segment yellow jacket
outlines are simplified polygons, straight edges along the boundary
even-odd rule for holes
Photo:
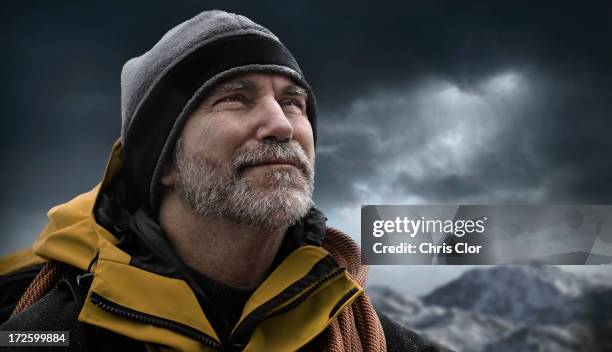
[[[131,255],[117,247],[119,239],[97,222],[93,211],[101,190],[115,177],[122,164],[121,144],[117,142],[114,147],[101,183],[92,190],[50,210],[48,214],[49,221],[31,249],[0,259],[0,275],[16,272],[34,264],[52,260],[62,262],[94,275],[78,320],[144,342],[149,350],[210,351],[228,347],[226,343],[245,351],[292,351],[300,349],[324,331],[336,316],[363,292],[363,288],[342,268],[326,250],[319,246],[307,245],[297,248],[282,261],[256,290],[246,303],[239,321],[223,346],[192,289],[185,280],[158,274],[133,264]]]

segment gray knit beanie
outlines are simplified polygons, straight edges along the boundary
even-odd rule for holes
[[[148,51],[141,56],[130,59],[123,67],[121,78],[122,108],[122,126],[121,137],[124,148],[125,163],[129,176],[139,195],[153,216],[157,216],[159,202],[160,174],[165,161],[170,157],[185,122],[204,96],[217,84],[233,76],[248,72],[267,72],[284,74],[308,91],[307,114],[316,138],[316,104],[314,95],[292,55],[272,32],[243,16],[215,10],[204,12],[170,30]]]

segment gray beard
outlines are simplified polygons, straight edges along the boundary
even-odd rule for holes
[[[175,189],[186,204],[199,216],[220,218],[235,223],[270,230],[285,229],[306,215],[313,205],[312,196],[314,185],[314,167],[298,143],[266,142],[251,150],[242,151],[235,155],[230,166],[231,176],[224,176],[220,166],[201,156],[195,155],[186,155],[182,141],[178,139],[174,155],[174,165],[176,172]],[[251,164],[272,159],[291,159],[299,165],[298,169],[294,168],[271,169],[256,179],[242,175],[242,171]]]

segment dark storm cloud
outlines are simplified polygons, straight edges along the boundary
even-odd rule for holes
[[[610,47],[605,45],[610,29],[610,6],[604,2],[584,4],[565,4],[557,2],[539,2],[533,3],[476,1],[471,3],[446,1],[380,3],[376,7],[369,2],[359,2],[335,3],[304,13],[309,20],[294,24],[295,31],[288,31],[289,43],[295,45],[306,71],[314,81],[326,103],[333,106],[342,105],[344,99],[373,86],[386,87],[392,82],[400,82],[421,77],[436,76],[467,86],[483,77],[504,69],[525,66],[552,70],[562,74],[610,72],[609,64],[612,54]],[[291,17],[277,27],[281,30],[285,24],[290,27],[295,18]]]
[[[356,152],[343,164],[368,165],[358,176],[353,172],[341,175],[341,168],[335,169],[333,179],[342,179],[344,183],[327,188],[319,194],[319,203],[335,205],[338,201],[333,192],[344,194],[340,200],[367,200],[371,195],[362,187],[355,189],[354,184],[360,184],[380,195],[379,200],[398,200],[430,202],[546,202],[609,203],[612,199],[612,186],[606,181],[612,173],[612,166],[606,160],[612,144],[609,137],[612,94],[611,47],[605,44],[605,38],[611,31],[609,6],[603,3],[549,6],[542,4],[527,7],[523,4],[478,3],[455,5],[430,2],[426,5],[413,6],[410,11],[390,11],[382,14],[374,8],[370,17],[381,19],[370,34],[381,37],[376,49],[385,53],[386,62],[367,52],[372,64],[366,69],[374,78],[366,80],[370,85],[369,89],[341,80],[359,91],[357,95],[364,105],[379,106],[372,111],[361,114],[355,110],[344,114],[336,114],[347,127],[348,140],[353,139],[356,122],[368,121],[367,126],[376,130],[378,137],[396,142],[382,149],[370,139],[363,138],[361,147],[370,150]],[[444,101],[421,99],[422,87],[433,80],[456,88],[474,110],[462,112],[448,108],[426,116],[418,105],[419,99],[433,109]],[[505,92],[489,92],[492,88],[482,83],[511,72],[520,77],[523,96],[510,99]],[[434,146],[436,138],[447,138],[438,129],[456,130],[463,141],[457,146],[440,144],[437,151],[427,150],[419,152],[426,139]],[[480,132],[495,135],[495,139],[464,153],[456,152],[471,140],[479,140],[478,130],[490,119],[498,120]],[[472,120],[473,128],[458,131],[457,119],[467,120],[478,115],[485,121]],[[333,134],[329,144],[347,145],[341,132]],[[319,173],[325,173],[334,156],[324,156]],[[396,167],[405,162],[416,164],[412,171]],[[437,129],[427,128],[432,118],[439,124]],[[398,28],[396,19],[403,18],[403,31]],[[398,97],[405,99],[389,111]],[[351,49],[343,48],[339,52],[350,53]],[[436,95],[436,89],[424,94]],[[469,102],[474,96],[482,100]],[[386,101],[384,95],[395,97]]]
[[[604,203],[612,201],[611,171],[608,155],[612,147],[609,136],[612,95],[612,47],[608,44],[612,23],[610,2],[571,3],[549,2],[456,2],[452,1],[396,2],[309,2],[275,3],[210,1],[85,3],[75,2],[13,2],[8,3],[0,16],[5,27],[2,63],[2,147],[7,156],[2,177],[3,223],[14,224],[8,232],[21,233],[20,222],[39,224],[47,208],[87,189],[99,179],[107,153],[119,132],[119,74],[124,61],[147,50],[170,28],[204,9],[219,8],[244,14],[272,29],[294,53],[319,97],[321,127],[317,159],[317,201],[329,214],[375,202],[561,202]]]
[[[402,203],[609,203],[612,198],[612,187],[604,180],[612,174],[612,165],[607,162],[607,154],[612,148],[608,118],[612,109],[612,101],[604,94],[585,96],[581,88],[589,83],[575,79],[564,83],[542,71],[502,71],[477,81],[468,89],[453,82],[440,80],[382,93],[372,93],[358,99],[341,119],[328,122],[335,132],[321,135],[343,151],[331,155],[319,153],[321,180],[327,179],[328,164],[342,163],[362,170],[357,174],[349,168],[334,168],[333,179],[345,180],[321,191],[318,202],[328,207],[341,201],[352,207],[376,201],[389,204]],[[351,150],[355,133],[361,133],[358,150]]]

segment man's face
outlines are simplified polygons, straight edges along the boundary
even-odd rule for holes
[[[278,228],[287,227],[306,214],[312,204],[312,194],[314,178],[314,149],[313,132],[306,114],[306,91],[281,74],[245,74],[220,84],[204,99],[196,111],[188,118],[176,146],[173,168],[164,174],[161,181],[168,186],[173,186],[185,202],[199,215],[217,217],[237,223],[257,226],[263,228]]]

